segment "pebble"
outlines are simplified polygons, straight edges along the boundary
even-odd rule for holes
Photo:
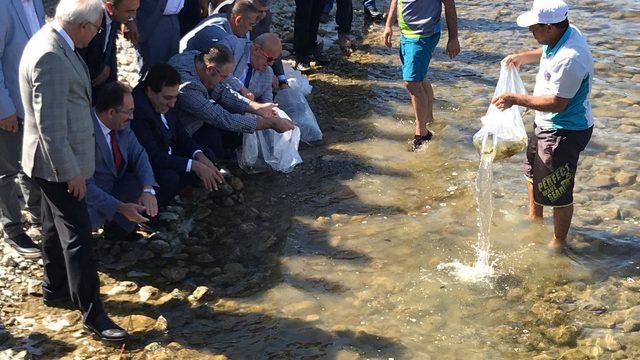
[[[190,296],[190,299],[197,301],[201,300],[206,295],[209,293],[209,288],[205,286],[198,286]]]
[[[138,286],[135,282],[129,281],[123,281],[121,282],[120,282],[110,289],[107,292],[108,295],[131,294],[136,292],[138,290]]]
[[[149,300],[153,300],[157,298],[160,293],[160,291],[156,288],[152,286],[146,285],[148,286],[144,286],[139,290],[138,294],[141,302],[145,303]]]

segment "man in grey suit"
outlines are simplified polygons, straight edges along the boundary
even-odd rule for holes
[[[94,175],[87,180],[87,202],[90,219],[94,230],[108,222],[113,225],[108,227],[112,234],[105,228],[106,235],[113,237],[127,237],[135,231],[136,225],[150,220],[141,214],[153,217],[157,215],[158,207],[154,188],[157,184],[146,152],[127,123],[133,118],[134,102],[131,88],[119,82],[105,84],[97,97],[95,109],[92,114],[96,136],[96,167]]]
[[[2,0],[0,4],[0,222],[4,231],[6,241],[21,255],[28,258],[35,258],[40,256],[40,249],[23,230],[16,178],[18,178],[27,209],[30,216],[29,222],[34,224],[40,222],[40,192],[38,187],[21,171],[20,160],[21,155],[24,112],[20,96],[18,76],[18,69],[23,50],[28,41],[41,27],[44,23],[44,12],[41,0]]]
[[[165,63],[174,55],[178,52],[178,46],[180,39],[180,27],[178,14],[184,5],[184,0],[141,0],[136,19],[139,35],[138,48],[143,59],[143,63],[140,74],[144,76],[150,67],[157,63]]]
[[[101,0],[60,0],[56,10],[55,20],[37,33],[26,45],[19,69],[20,90],[25,112],[25,125],[22,158],[22,163],[25,173],[33,178],[42,190],[42,252],[44,272],[43,293],[45,306],[69,306],[70,301],[82,312],[85,328],[103,341],[123,341],[129,335],[109,318],[103,309],[99,296],[99,281],[92,246],[91,226],[85,198],[86,190],[85,180],[93,175],[95,168],[95,137],[91,114],[91,82],[87,67],[75,49],[85,47],[101,29],[103,5]]]

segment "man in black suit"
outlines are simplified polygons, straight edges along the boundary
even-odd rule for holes
[[[88,67],[90,73],[92,89],[92,103],[94,103],[102,85],[118,80],[117,75],[116,41],[118,29],[122,23],[128,23],[134,20],[136,15],[137,10],[140,4],[140,0],[104,0],[104,14],[101,26],[97,34],[92,40],[86,48],[78,50]]]
[[[150,160],[156,180],[159,185],[158,201],[162,206],[171,202],[173,198],[179,191],[193,183],[197,176],[208,191],[217,190],[217,184],[223,181],[221,173],[207,157],[201,148],[197,147],[177,117],[174,108],[179,92],[180,76],[176,70],[168,64],[161,63],[152,66],[143,82],[135,88],[133,93],[135,106],[135,111],[131,126],[138,140],[146,150]]]

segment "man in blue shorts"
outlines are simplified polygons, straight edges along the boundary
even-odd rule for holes
[[[565,245],[573,213],[573,188],[579,155],[586,147],[591,137],[594,122],[589,96],[594,71],[592,55],[586,40],[577,27],[568,24],[568,5],[563,0],[534,0],[533,9],[517,18],[517,24],[522,27],[528,27],[542,48],[507,56],[502,62],[517,67],[539,61],[540,66],[533,95],[502,94],[492,101],[498,109],[503,110],[518,105],[536,110],[533,134],[530,138],[525,161],[525,171],[530,205],[529,218],[533,221],[542,221],[543,206],[553,207],[554,236],[548,245],[551,250],[560,251]]]
[[[401,33],[400,40],[400,55],[402,63],[403,80],[410,95],[416,119],[415,137],[412,143],[412,150],[416,150],[425,142],[431,139],[433,135],[426,126],[433,121],[433,103],[434,99],[432,87],[426,76],[429,64],[434,50],[440,38],[440,21],[443,4],[444,6],[449,38],[445,52],[452,59],[461,51],[458,39],[456,7],[454,0],[391,0],[389,11],[384,32],[384,41],[386,46],[391,47],[391,41],[393,33],[392,27],[397,17]]]

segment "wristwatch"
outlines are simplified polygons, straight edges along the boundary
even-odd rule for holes
[[[145,188],[143,191],[143,192],[148,193],[154,196],[156,195],[156,193],[155,189],[151,188]]]

